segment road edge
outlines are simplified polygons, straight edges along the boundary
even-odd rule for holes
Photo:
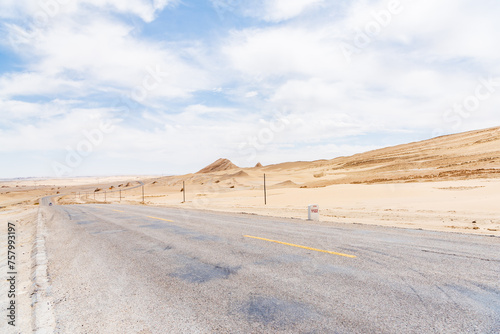
[[[45,238],[44,233],[45,223],[42,211],[42,206],[38,211],[36,230],[36,236],[32,251],[32,270],[31,277],[33,282],[31,295],[32,319],[32,328],[33,332],[39,334],[54,333],[55,327],[55,318],[53,308],[53,304],[48,296],[48,292],[50,285],[48,274],[48,262],[45,244]]]

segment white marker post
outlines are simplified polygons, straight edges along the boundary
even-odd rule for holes
[[[314,204],[308,206],[308,220],[317,221],[319,221],[319,205]]]

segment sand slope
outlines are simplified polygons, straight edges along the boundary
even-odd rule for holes
[[[319,180],[310,182],[307,186],[316,187],[334,184],[360,183],[412,182],[419,181],[468,180],[475,178],[500,178],[500,127],[494,128],[440,137],[424,141],[396,146],[363,153],[352,156],[320,161],[287,163],[270,166],[263,169],[270,171],[274,170],[279,171],[293,170],[300,171],[310,170]]]
[[[238,168],[238,166],[234,165],[231,161],[227,159],[222,158],[215,161],[215,162],[200,170],[198,173],[207,173],[227,170],[234,169]]]

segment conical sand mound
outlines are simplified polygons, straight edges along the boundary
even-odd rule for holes
[[[200,170],[198,173],[208,173],[222,171],[234,169],[239,168],[239,167],[233,164],[230,160],[221,158],[222,159],[219,159],[213,163]]]

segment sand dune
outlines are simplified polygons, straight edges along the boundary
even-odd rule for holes
[[[221,158],[204,168],[197,172],[200,173],[209,173],[213,172],[224,171],[238,168],[238,166],[234,165],[230,160]]]
[[[336,184],[364,184],[394,182],[440,181],[447,180],[469,180],[475,178],[500,178],[500,127],[490,129],[440,137],[429,140],[386,148],[359,154],[349,157],[342,157],[330,160],[325,160],[310,162],[301,162],[287,163],[270,166],[263,169],[270,171],[284,171],[288,170],[305,171],[310,170],[317,179],[309,182],[307,187],[321,187]]]
[[[281,182],[271,186],[271,188],[279,188],[298,187],[298,185],[292,181],[291,180],[287,180],[282,182]]]
[[[229,174],[228,177],[235,178],[247,177],[250,175],[245,172],[241,170],[239,171],[238,172],[233,174]]]

